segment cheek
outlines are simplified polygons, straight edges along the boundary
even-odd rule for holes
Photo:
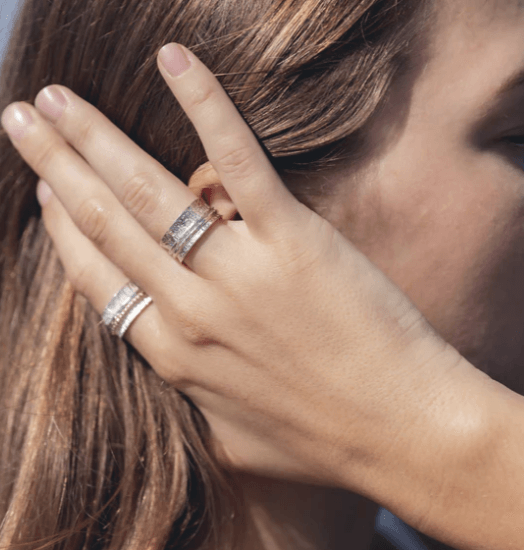
[[[514,205],[517,200],[514,189],[506,187],[501,190],[484,171],[477,170],[464,172],[435,163],[419,168],[383,171],[376,184],[367,186],[359,198],[359,211],[350,216],[351,222],[341,231],[406,293],[439,332],[450,330],[459,318],[468,317],[482,323],[483,300],[487,299],[486,289],[494,273],[515,248],[515,235],[521,236],[522,229]]]

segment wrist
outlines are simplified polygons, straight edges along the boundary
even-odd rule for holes
[[[438,391],[428,390],[409,402],[409,413],[403,412],[405,420],[410,414],[413,421],[398,425],[389,440],[360,471],[360,487],[355,490],[380,504],[423,533],[456,548],[484,548],[492,550],[521,547],[521,519],[524,513],[524,398],[491,379],[450,348],[450,352],[443,353],[431,363],[433,377],[428,373],[428,384],[434,384]],[[383,430],[382,437],[387,440],[388,433]]]
[[[414,527],[426,526],[428,510],[445,502],[456,475],[470,467],[469,463],[493,431],[494,422],[490,417],[492,380],[473,366],[451,346],[446,346],[420,367],[413,369],[414,355],[409,359],[411,365],[401,381],[392,388],[387,398],[383,399],[383,411],[362,429],[362,444],[356,458],[347,461],[342,483],[345,488],[362,494],[384,506]],[[353,439],[351,449],[357,447]]]

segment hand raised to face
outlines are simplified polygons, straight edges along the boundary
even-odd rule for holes
[[[160,73],[197,130],[216,178],[223,187],[222,205],[229,213],[212,225],[180,264],[159,245],[165,232],[196,198],[192,190],[143,151],[90,104],[63,86],[53,85],[39,92],[34,106],[20,101],[5,108],[1,121],[23,158],[53,191],[48,193],[40,181],[39,194],[44,222],[70,280],[101,315],[115,293],[131,280],[153,300],[126,331],[125,338],[138,350],[161,377],[191,397],[208,421],[216,440],[216,449],[226,466],[255,473],[317,483],[349,486],[357,490],[370,458],[390,454],[393,440],[381,437],[400,405],[394,389],[425,388],[419,407],[411,405],[405,419],[415,421],[428,399],[438,399],[440,389],[447,384],[447,369],[433,366],[460,362],[460,355],[444,343],[402,292],[328,222],[296,200],[283,183],[252,132],[212,73],[188,49],[170,44],[159,54]],[[232,220],[237,210],[242,220]]]

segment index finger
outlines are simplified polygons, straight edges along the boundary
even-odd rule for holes
[[[158,64],[161,73],[170,88],[196,129],[210,162],[218,173],[222,183],[249,229],[261,236],[270,234],[278,219],[288,220],[297,210],[298,202],[285,186],[249,127],[213,73],[188,49],[175,43],[169,43],[159,51]]]

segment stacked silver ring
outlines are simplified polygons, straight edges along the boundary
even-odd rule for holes
[[[117,334],[121,339],[131,324],[138,316],[152,301],[151,297],[147,296],[136,284],[129,282],[115,294],[104,310],[102,317],[104,322],[109,328],[111,334],[116,335]]]
[[[203,200],[199,198],[194,201],[176,220],[162,238],[161,243],[162,247],[168,251],[170,255],[182,263],[191,249],[207,230],[217,221],[221,218],[220,214],[213,208],[206,204]]]
[[[168,251],[170,255],[182,263],[191,249],[203,235],[221,216],[216,210],[208,205],[201,199],[196,199],[176,220],[162,238],[160,245]],[[146,307],[153,302],[151,298],[134,283],[130,282],[115,294],[106,307],[102,315],[103,321],[113,335],[118,335],[121,339],[131,324]]]

